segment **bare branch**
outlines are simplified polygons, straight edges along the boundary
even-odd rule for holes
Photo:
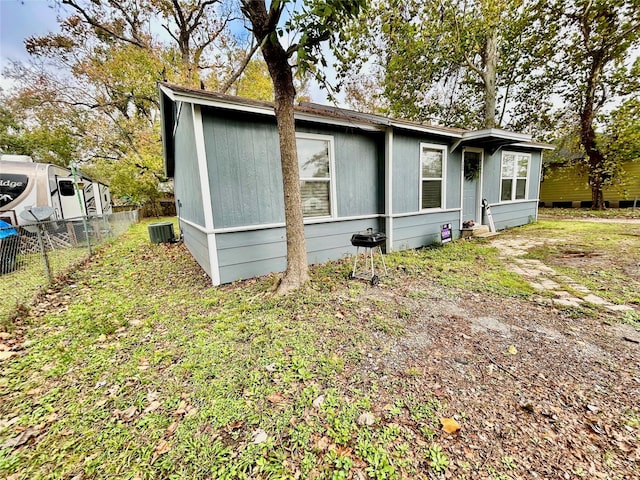
[[[227,81],[223,85],[220,90],[221,93],[226,93],[229,89],[237,80],[245,69],[249,62],[260,46],[258,43],[255,43],[250,50],[246,55],[241,65],[235,70]]]

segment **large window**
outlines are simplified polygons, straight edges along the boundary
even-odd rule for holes
[[[502,156],[501,179],[501,201],[508,201],[526,199],[527,193],[528,176],[530,160],[530,154],[504,151]]]
[[[421,152],[420,156],[421,170],[420,199],[421,197],[421,209],[444,208],[445,182],[446,160],[446,147],[438,145],[421,144]]]
[[[299,167],[303,213],[304,217],[323,217],[332,215],[332,186],[331,182],[333,150],[333,137],[310,134],[297,134],[296,138]]]

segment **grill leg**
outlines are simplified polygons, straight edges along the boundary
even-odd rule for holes
[[[375,277],[374,265],[373,258],[374,252],[374,248],[368,248],[369,258],[370,256],[371,273],[372,279],[374,275]]]
[[[354,259],[354,264],[352,274],[352,278],[355,278],[356,276],[356,271],[358,258],[359,252],[359,247],[357,247],[356,255]]]
[[[382,262],[385,274],[386,275],[388,275],[388,273],[385,260],[384,261],[384,256],[381,250],[381,246],[377,246],[378,251]]]

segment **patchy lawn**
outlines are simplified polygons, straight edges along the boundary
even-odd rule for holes
[[[640,348],[631,339],[640,322],[593,308],[558,309],[535,300],[535,291],[517,275],[506,270],[490,242],[456,242],[443,247],[388,255],[389,274],[378,287],[347,279],[351,266],[348,260],[314,267],[310,286],[286,298],[272,296],[275,275],[213,289],[182,245],[151,245],[142,223],[71,276],[67,284],[51,290],[9,331],[0,335],[0,477],[15,479],[60,478],[190,479],[283,478],[373,479],[426,478],[493,479],[570,478],[640,479]],[[555,221],[507,232],[505,236],[555,236],[568,227],[582,250],[607,251],[611,258],[640,265],[639,237],[629,236],[629,245],[594,234]],[[640,301],[622,287],[639,282],[638,270],[604,262],[593,271],[616,272],[615,296],[640,309]],[[530,254],[562,264],[562,250],[555,243]],[[605,234],[618,241],[619,229]]]
[[[640,219],[640,201],[638,204],[638,208],[609,208],[604,210],[598,211],[587,208],[539,208],[539,215],[544,217],[567,218],[596,219],[600,218],[635,219]]]

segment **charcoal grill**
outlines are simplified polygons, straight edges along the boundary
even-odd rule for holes
[[[379,282],[379,276],[375,274],[374,261],[374,254],[377,250],[381,259],[385,275],[387,274],[386,264],[381,249],[381,245],[386,242],[386,234],[379,232],[375,232],[370,227],[366,232],[358,233],[352,235],[351,240],[352,245],[357,248],[353,269],[349,278],[359,278],[368,279],[372,285],[376,286]],[[370,264],[370,278],[367,272],[357,273],[357,267],[360,247],[365,248],[365,269],[368,260]]]

